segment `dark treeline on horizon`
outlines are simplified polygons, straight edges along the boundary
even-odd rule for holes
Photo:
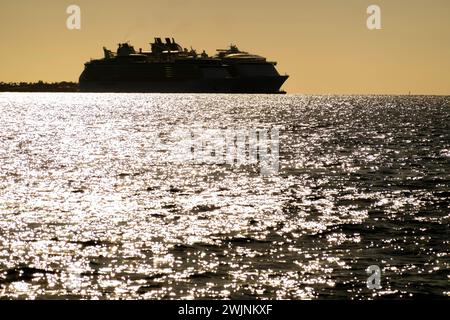
[[[34,82],[30,83],[26,82],[14,83],[10,83],[0,82],[0,92],[78,92],[78,83],[74,82],[68,82],[64,81],[60,82],[47,83],[42,81],[37,81],[39,82]]]

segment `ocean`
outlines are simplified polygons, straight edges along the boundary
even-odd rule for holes
[[[16,93],[0,93],[0,299],[356,299],[445,298],[450,296],[450,97],[426,96],[333,96],[277,95],[17,93]]]

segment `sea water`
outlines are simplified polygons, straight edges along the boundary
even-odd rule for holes
[[[260,299],[300,299],[449,297],[450,293],[449,223],[450,215],[450,97],[418,96],[354,96],[162,94],[1,93],[0,98],[0,298],[173,299],[177,298]],[[262,149],[278,164],[264,175],[260,165]],[[378,267],[380,286],[375,288],[369,286],[370,266]],[[251,134],[257,132],[258,156],[251,161]],[[218,140],[237,148],[241,137],[242,152],[216,146]]]

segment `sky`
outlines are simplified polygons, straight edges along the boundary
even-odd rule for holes
[[[424,94],[450,95],[450,1],[446,0],[267,0],[131,0],[123,1],[89,0],[18,0],[10,1],[0,0],[0,81],[9,82],[32,81],[77,81],[86,61],[103,56],[102,46],[116,50],[118,42],[128,41],[137,48],[148,50],[153,37],[173,37],[184,47],[193,47],[199,52],[205,50],[210,54],[233,43],[242,50],[261,55],[278,62],[278,72],[291,75],[283,88],[290,93],[319,94]],[[369,30],[366,25],[368,5],[377,4],[381,9],[382,30]],[[67,7],[74,4],[81,8],[81,30],[70,30],[66,28]]]

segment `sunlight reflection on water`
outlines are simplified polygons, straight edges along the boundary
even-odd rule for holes
[[[322,96],[105,94],[7,94],[0,94],[0,296],[6,298],[275,298],[350,298],[446,296],[449,290],[449,203],[450,97],[344,97]],[[175,162],[170,160],[170,144],[177,139],[178,128],[229,129],[248,129],[280,126],[280,172],[268,178],[259,174],[257,166]],[[383,268],[382,291],[366,289],[366,267],[374,264]]]

